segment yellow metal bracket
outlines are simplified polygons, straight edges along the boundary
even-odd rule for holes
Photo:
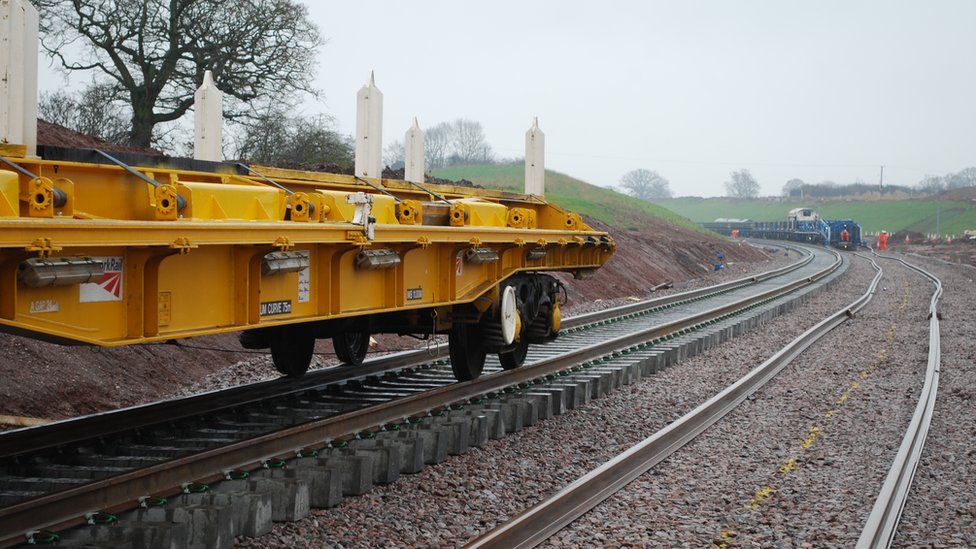
[[[294,244],[288,237],[284,236],[280,236],[276,238],[273,244],[276,248],[283,252],[291,250],[294,246]]]
[[[457,227],[465,225],[469,217],[466,206],[465,204],[453,204],[450,208],[449,218],[451,226],[455,226]]]
[[[153,193],[155,205],[155,215],[157,220],[176,220],[178,217],[178,193],[177,188],[173,185],[160,185],[153,188]]]
[[[563,223],[566,230],[580,230],[583,225],[582,217],[578,213],[572,212],[566,212]]]
[[[39,238],[34,240],[31,244],[24,249],[28,252],[37,252],[40,257],[50,257],[52,252],[60,252],[63,248],[59,246],[55,246],[49,238]]]
[[[190,250],[199,247],[196,245],[192,244],[188,237],[179,237],[170,244],[170,248],[178,251],[180,255],[184,255],[188,254]]]
[[[417,239],[416,243],[423,249],[425,249],[431,244],[431,240],[426,236],[422,236]]]
[[[359,231],[354,231],[350,230],[345,232],[345,238],[355,245],[364,246],[369,245],[369,241],[363,233]]]
[[[536,215],[534,210],[518,207],[509,209],[508,213],[507,222],[508,226],[514,228],[535,228],[536,222]]]
[[[399,202],[396,206],[396,210],[397,218],[400,224],[409,225],[418,224],[422,222],[422,206],[420,202],[415,200],[405,199]]]
[[[52,180],[46,177],[37,177],[30,181],[28,187],[28,202],[30,206],[30,217],[54,217],[54,184]]]
[[[311,203],[309,196],[305,193],[301,192],[297,192],[289,195],[290,216],[290,220],[294,222],[308,222],[310,219]]]

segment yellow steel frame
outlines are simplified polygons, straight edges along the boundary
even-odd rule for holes
[[[260,167],[253,169],[294,192],[290,194],[256,176],[243,176],[222,165],[214,172],[156,168],[137,168],[160,185],[154,187],[114,165],[22,158],[9,158],[38,177],[30,178],[0,164],[0,325],[11,331],[62,341],[113,346],[312,321],[469,303],[495,287],[500,281],[519,271],[577,271],[601,267],[615,250],[606,233],[591,230],[576,213],[567,212],[536,197],[471,188],[430,185],[430,190],[452,201],[443,225],[423,225],[424,211],[442,208],[424,191],[403,181],[369,179],[395,196],[384,195],[351,176]],[[21,263],[32,257],[109,257],[117,268],[100,282],[31,288],[17,279]],[[262,275],[264,255],[276,251],[303,251],[310,265],[305,271]],[[356,254],[369,248],[394,250],[402,262],[387,269],[357,269]],[[472,247],[491,248],[500,254],[497,263],[466,263],[464,251]],[[541,259],[529,259],[526,249],[545,249]],[[352,202],[370,200],[369,210]]]

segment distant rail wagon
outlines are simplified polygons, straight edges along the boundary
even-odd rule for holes
[[[865,245],[862,236],[861,226],[851,219],[825,220],[816,212],[809,208],[795,208],[788,212],[786,221],[766,222],[721,218],[711,222],[701,223],[704,228],[729,236],[763,238],[825,244],[841,249],[848,250]]]
[[[26,158],[22,148],[6,146],[0,167],[0,330],[63,343],[120,346],[238,330],[246,348],[270,348],[275,365],[284,375],[301,376],[310,365],[315,339],[331,337],[340,360],[361,364],[373,333],[415,335],[448,334],[452,366],[459,380],[480,376],[487,353],[498,353],[504,368],[521,365],[528,345],[554,338],[560,329],[560,281],[544,273],[558,270],[581,276],[605,264],[616,248],[608,234],[586,226],[581,217],[534,196],[480,189],[243,165],[40,146],[38,158]]]

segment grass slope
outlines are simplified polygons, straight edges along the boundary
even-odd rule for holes
[[[638,200],[613,190],[593,185],[558,172],[546,170],[546,199],[552,203],[569,210],[595,218],[611,226],[628,229],[637,229],[642,218],[651,217],[663,219],[694,230],[701,230],[694,222],[663,207],[646,201]],[[466,179],[486,188],[522,192],[524,188],[524,164],[454,166],[435,170],[430,174],[436,177],[454,180]]]
[[[959,235],[966,229],[976,228],[976,203],[971,201],[916,199],[881,201],[841,201],[824,203],[718,198],[684,197],[657,202],[662,205],[697,222],[712,221],[717,218],[746,218],[757,221],[772,221],[783,220],[791,208],[811,206],[826,219],[855,219],[865,231],[874,232],[884,230],[891,232],[909,230],[927,234],[937,232],[937,211],[941,210],[941,233]]]

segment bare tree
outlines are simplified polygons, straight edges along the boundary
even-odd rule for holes
[[[945,190],[946,188],[946,183],[945,178],[938,176],[926,175],[915,187],[921,192],[925,194],[936,194]]]
[[[249,102],[283,98],[297,91],[315,92],[311,86],[316,51],[322,43],[317,27],[309,20],[307,8],[294,0],[34,0],[40,12],[43,48],[68,71],[97,71],[110,79],[124,93],[131,108],[130,144],[149,147],[155,125],[181,118],[193,105],[193,93],[202,81],[205,70],[212,70],[216,85],[231,99],[225,106],[225,115],[232,119],[256,114]]]
[[[38,116],[44,120],[111,143],[127,143],[131,126],[129,113],[119,95],[119,90],[114,86],[94,83],[81,92],[76,94],[61,90],[41,96],[38,107]]]
[[[473,120],[458,118],[450,124],[450,132],[453,163],[468,164],[472,163],[490,161],[492,156],[491,147],[487,144],[481,123]]]
[[[968,167],[958,172],[945,177],[947,189],[952,189],[976,186],[976,167]]]
[[[383,156],[383,163],[392,169],[398,169],[405,166],[405,146],[403,141],[398,140],[388,144],[384,149]]]
[[[476,159],[478,162],[483,163],[489,164],[495,162],[496,160],[494,152],[490,144],[484,142],[478,151]]]
[[[643,200],[650,200],[670,198],[672,196],[668,180],[661,176],[655,171],[644,169],[635,169],[625,174],[621,180],[621,185],[630,195]]]
[[[483,128],[480,122],[466,119],[457,119],[451,122],[442,122],[425,130],[425,158],[428,169],[435,169],[449,165],[463,164],[491,163],[495,161],[495,154],[485,138]]]
[[[425,148],[426,164],[429,170],[444,167],[450,150],[450,124],[442,122],[425,131]]]
[[[344,169],[351,167],[354,161],[354,141],[351,137],[334,132],[334,121],[326,115],[308,116],[288,116],[284,106],[276,106],[266,110],[243,126],[235,146],[235,157],[260,164],[298,168],[325,164]]]
[[[759,195],[760,185],[746,168],[741,170],[731,172],[729,181],[725,182],[725,186],[728,196],[739,198],[752,198]]]

